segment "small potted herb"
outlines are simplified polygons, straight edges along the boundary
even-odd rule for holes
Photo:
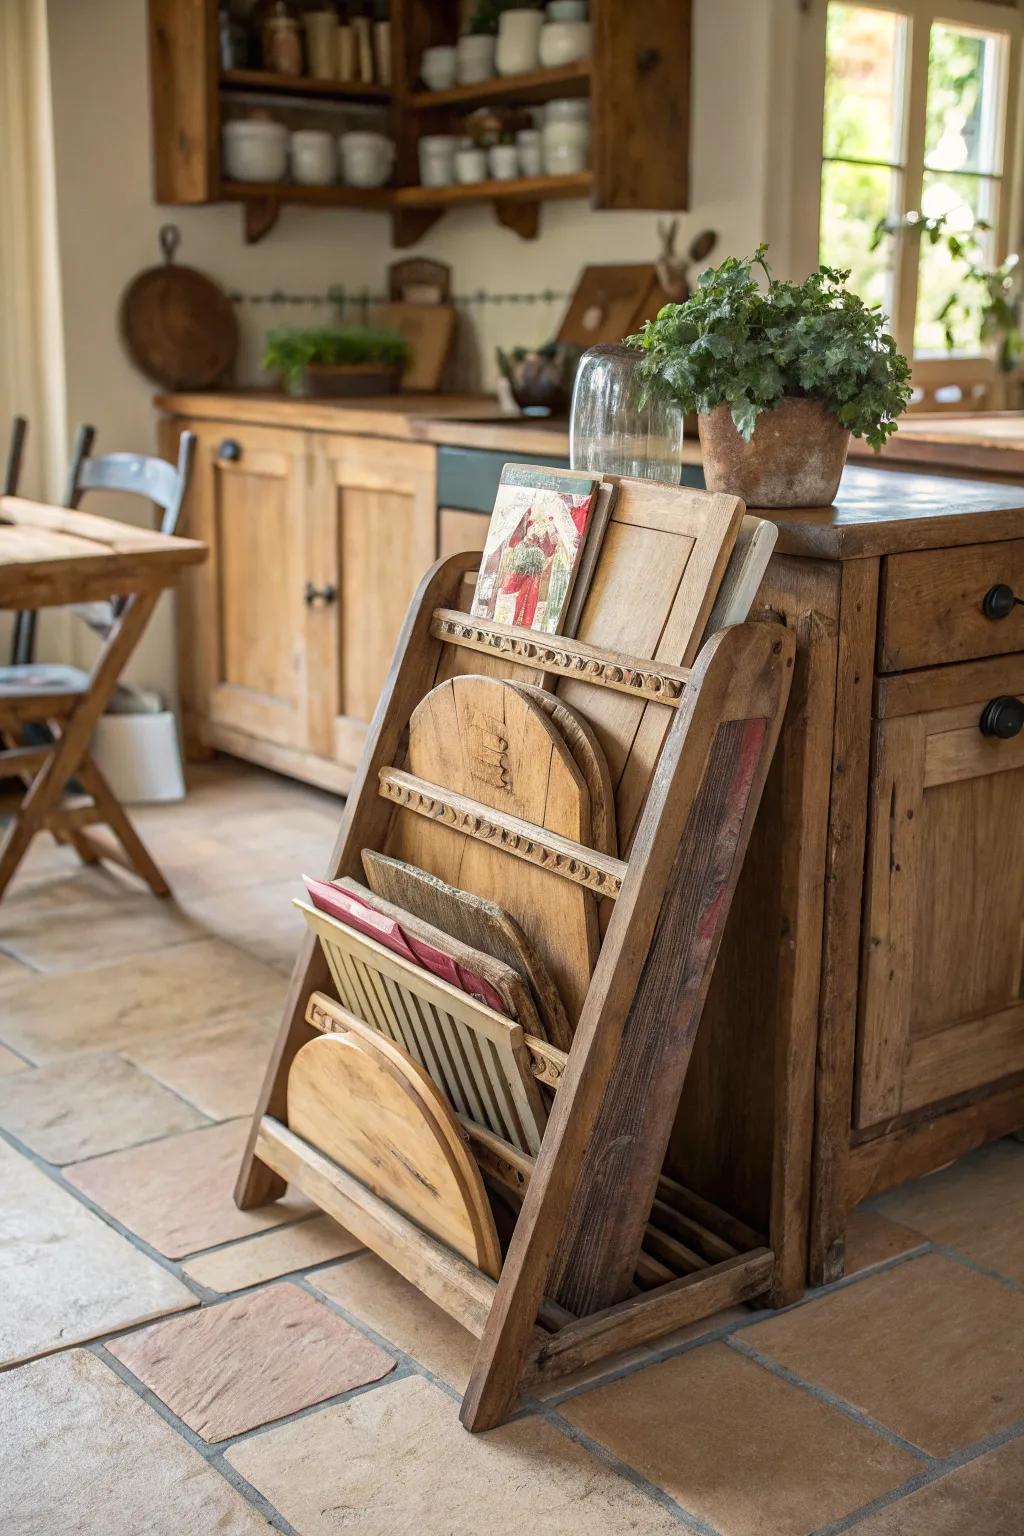
[[[409,355],[408,345],[398,331],[368,326],[328,327],[303,328],[281,327],[270,331],[267,336],[262,366],[268,372],[277,375],[288,392],[296,395],[371,396],[397,392]]]
[[[696,291],[683,303],[667,305],[628,343],[644,349],[643,372],[648,389],[666,391],[688,412],[697,412],[707,488],[740,496],[751,506],[823,506],[833,501],[846,458],[851,433],[880,449],[910,399],[910,367],[885,329],[885,318],[844,287],[849,274],[822,266],[798,285],[774,278],[765,260],[766,245],[749,259],[731,258],[702,274]]]

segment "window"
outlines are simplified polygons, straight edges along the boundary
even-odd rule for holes
[[[994,266],[1019,244],[1010,194],[1021,14],[1015,5],[989,0],[825,0],[817,19],[816,43],[823,56],[818,259],[851,270],[851,286],[887,311],[901,348],[915,358],[915,376],[938,371],[949,380],[969,376],[968,360],[980,358],[980,284],[963,281],[968,261],[949,252],[948,234],[970,241],[976,265]]]

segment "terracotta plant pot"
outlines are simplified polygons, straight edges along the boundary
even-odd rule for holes
[[[850,432],[818,400],[791,396],[774,409],[759,416],[752,439],[746,444],[735,427],[727,404],[697,419],[707,489],[736,495],[752,508],[815,507],[829,506],[835,497],[849,448]]]

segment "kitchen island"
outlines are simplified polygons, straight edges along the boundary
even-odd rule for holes
[[[791,702],[732,912],[673,1136],[667,1172],[743,1220],[788,1256],[776,1300],[843,1273],[847,1212],[862,1199],[1024,1125],[1024,1000],[1019,962],[1024,900],[1024,607],[992,601],[994,588],[1024,596],[1024,486],[850,465],[832,508],[770,512],[780,536],[757,606],[796,631],[797,659]],[[500,469],[505,460],[565,464],[565,425],[495,419],[493,402],[477,398],[407,399],[344,405],[252,395],[163,396],[163,451],[186,425],[200,436],[184,531],[210,545],[210,562],[187,577],[181,608],[182,697],[192,750],[220,749],[342,792],[349,787],[409,598],[436,556],[481,547]],[[691,443],[683,476],[700,484],[697,443]]]

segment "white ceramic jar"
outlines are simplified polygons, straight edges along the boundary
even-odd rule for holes
[[[455,135],[425,135],[419,139],[418,152],[421,185],[428,187],[440,187],[449,185],[454,181],[455,167],[455,156],[459,141]]]
[[[535,177],[542,174],[541,132],[537,129],[520,129],[516,134],[516,144],[520,174],[525,177]]]
[[[292,179],[299,185],[329,185],[337,179],[338,156],[336,143],[331,133],[319,130],[298,130],[292,132],[290,138],[290,152]]]
[[[342,179],[346,185],[359,188],[376,188],[384,185],[391,177],[396,152],[393,142],[384,135],[376,132],[346,132],[339,136],[342,162]]]
[[[487,155],[484,149],[475,145],[460,147],[455,154],[455,179],[461,184],[473,184],[485,180],[487,176]]]
[[[474,34],[468,33],[459,37],[456,47],[457,65],[457,82],[461,85],[479,84],[492,78],[495,73],[496,38],[490,34]]]
[[[517,146],[513,144],[496,144],[489,149],[489,164],[492,177],[497,180],[515,180],[519,174],[519,155]]]
[[[545,119],[541,133],[541,153],[544,172],[549,175],[578,174],[586,169],[589,161],[590,138],[589,107],[586,101],[560,101],[548,103],[545,109]]]
[[[245,119],[226,122],[222,129],[223,169],[228,180],[251,182],[276,182],[284,180],[287,172],[289,133],[284,125],[270,121]]]
[[[535,9],[514,9],[501,12],[495,58],[497,73],[501,76],[511,76],[536,70],[539,65],[539,40],[544,21],[543,13]]]
[[[540,65],[544,68],[559,68],[589,58],[591,51],[591,25],[585,21],[549,21],[541,28],[539,44]]]
[[[455,46],[442,45],[429,48],[424,51],[421,62],[421,77],[428,88],[433,91],[447,90],[455,84],[457,76],[457,51]]]

